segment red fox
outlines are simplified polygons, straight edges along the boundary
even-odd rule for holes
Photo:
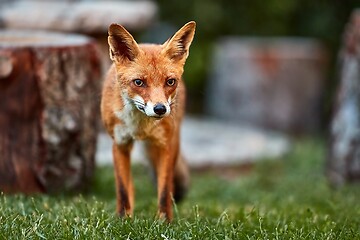
[[[184,114],[185,102],[185,88],[182,80],[183,68],[189,53],[189,49],[195,33],[196,22],[192,21],[186,24],[162,45],[148,44],[137,44],[131,34],[122,26],[115,24],[110,25],[108,33],[108,41],[110,49],[110,57],[113,62],[106,76],[103,88],[101,104],[101,110],[102,120],[107,131],[113,140],[113,156],[115,172],[117,204],[117,213],[121,216],[132,216],[134,206],[134,195],[133,184],[130,167],[130,155],[134,140],[144,140],[147,154],[156,176],[158,200],[158,216],[171,221],[173,216],[172,209],[172,198],[179,201],[186,192],[189,182],[189,170],[179,151],[179,138],[181,121]]]

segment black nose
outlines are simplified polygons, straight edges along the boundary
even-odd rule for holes
[[[166,108],[163,104],[159,103],[157,103],[154,107],[154,112],[158,115],[162,115],[166,113]]]

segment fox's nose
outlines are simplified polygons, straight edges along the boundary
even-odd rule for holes
[[[162,115],[166,113],[166,109],[165,105],[161,104],[162,103],[157,103],[154,107],[154,109],[153,109],[156,114],[158,115]]]

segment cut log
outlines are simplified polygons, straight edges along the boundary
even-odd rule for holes
[[[321,100],[325,83],[324,72],[326,65],[326,52],[320,43],[314,39],[300,38],[260,38],[227,37],[219,39],[215,47],[212,69],[207,87],[206,111],[210,114],[221,119],[251,124],[258,127],[281,131],[294,134],[312,133],[320,129]]]
[[[2,30],[0,34],[0,191],[9,192],[49,192],[65,190],[76,190],[85,187],[93,174],[95,147],[96,143],[101,69],[96,45],[91,39],[78,35],[67,35],[47,32],[21,31]]]
[[[112,23],[117,23],[125,26],[132,31],[137,30],[144,29],[154,22],[157,12],[157,6],[155,2],[147,0],[143,1],[52,1],[26,0],[13,0],[8,2],[0,3],[0,24],[5,28],[28,29],[51,30],[73,32],[79,32],[93,35],[106,33],[109,25]]]
[[[332,120],[327,163],[327,176],[330,182],[334,186],[340,186],[347,182],[360,181],[360,64],[359,60],[360,56],[360,11],[358,10],[353,12],[350,21],[345,32],[343,46],[339,55],[339,86],[337,92],[337,100],[335,104],[334,114]]]

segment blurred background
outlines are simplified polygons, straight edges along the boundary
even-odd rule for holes
[[[159,8],[159,15],[158,24],[174,26],[181,26],[186,21],[192,19],[198,23],[196,37],[191,49],[191,55],[188,61],[185,76],[192,100],[189,104],[190,112],[202,113],[206,112],[206,98],[205,93],[215,68],[220,66],[214,66],[214,52],[218,45],[225,44],[220,41],[225,35],[239,38],[250,37],[255,37],[265,40],[271,37],[311,38],[321,45],[324,56],[318,56],[318,52],[308,51],[308,55],[313,54],[313,56],[302,56],[309,59],[314,58],[325,61],[325,67],[319,66],[319,76],[321,80],[317,79],[313,81],[323,81],[322,88],[318,90],[322,97],[321,106],[318,110],[321,118],[321,123],[318,130],[325,130],[328,119],[334,92],[337,83],[335,75],[336,56],[339,50],[345,25],[353,9],[360,6],[359,1],[347,1],[325,0],[318,1],[276,0],[263,1],[259,0],[251,1],[243,1],[239,0],[231,1],[203,0],[197,1],[184,0],[186,1],[157,1]],[[305,42],[298,45],[293,45],[287,57],[291,59],[291,53],[296,54],[296,50],[308,47]],[[289,81],[295,76],[288,72]],[[242,81],[241,74],[237,81]],[[287,44],[286,41],[278,45]],[[296,90],[301,92],[301,87]],[[282,51],[279,45],[278,51]],[[326,59],[318,59],[322,57]]]
[[[1,0],[0,5],[0,28],[5,29],[58,31],[68,34],[75,33],[86,35],[95,39],[98,45],[103,74],[109,66],[107,39],[107,27],[114,22],[124,25],[134,36],[138,42],[163,43],[175,32],[188,21],[193,20],[197,21],[197,28],[185,69],[184,77],[188,91],[187,107],[189,117],[185,121],[183,133],[183,148],[188,159],[196,166],[202,161],[213,164],[219,161],[223,163],[233,163],[239,160],[247,162],[256,159],[270,158],[286,153],[291,145],[291,140],[299,136],[310,136],[323,139],[327,135],[338,82],[337,60],[347,23],[353,10],[360,6],[358,0],[270,0],[266,1],[258,0],[249,1],[241,0],[199,0],[117,1],[83,0],[48,1],[44,0]],[[100,132],[96,157],[99,162],[107,163],[111,162],[111,141],[104,132]]]
[[[139,42],[153,42],[162,43],[168,38],[180,27],[190,20],[195,20],[197,24],[196,38],[191,47],[191,53],[186,66],[185,77],[189,93],[188,109],[190,113],[200,114],[214,112],[208,106],[207,100],[212,101],[206,95],[209,90],[210,81],[222,66],[215,65],[217,60],[216,49],[230,43],[224,43],[220,41],[226,37],[237,38],[238,43],[234,48],[245,45],[241,41],[245,38],[255,38],[254,42],[261,40],[263,46],[258,47],[264,51],[264,45],[272,51],[283,51],[279,45],[291,45],[286,57],[291,59],[291,53],[296,54],[296,49],[305,52],[303,58],[315,58],[324,63],[318,73],[322,83],[322,99],[320,113],[322,125],[317,126],[324,131],[328,119],[336,83],[335,70],[336,60],[346,23],[352,11],[360,5],[358,1],[354,0],[336,1],[338,0],[303,1],[291,0],[247,1],[237,0],[219,1],[215,0],[181,1],[170,0],[146,1],[125,1],[73,0],[58,1],[52,0],[1,0],[2,17],[0,24],[3,28],[32,29],[41,29],[83,33],[100,38],[106,38],[107,26],[112,20],[117,20],[131,31]],[[54,19],[60,10],[71,11],[73,8],[73,15],[68,12],[62,12],[61,17],[70,19]],[[289,42],[283,39],[277,45],[270,38],[289,38]],[[293,38],[308,38],[309,42],[299,40],[298,44],[294,43]],[[284,56],[266,56],[275,62]],[[37,15],[36,19],[30,19],[31,15]],[[46,4],[51,2],[59,4],[51,5]],[[70,22],[77,26],[69,27]],[[108,15],[103,16],[106,10]],[[59,22],[68,22],[60,25]],[[27,13],[21,17],[21,13]],[[322,51],[320,57],[318,51]],[[242,77],[238,76],[240,82]],[[66,8],[67,3],[70,7]]]

